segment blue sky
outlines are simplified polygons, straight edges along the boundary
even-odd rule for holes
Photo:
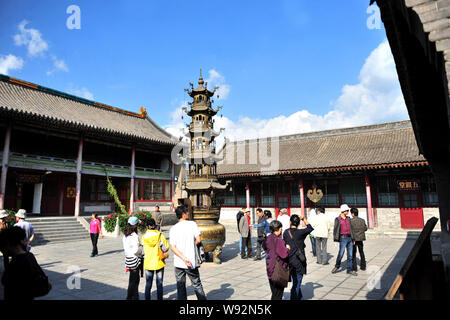
[[[393,66],[387,42],[384,29],[368,29],[367,21],[371,15],[367,11],[369,1],[354,0],[338,1],[273,0],[219,1],[214,0],[128,1],[1,0],[0,5],[0,70],[11,76],[135,112],[143,105],[152,119],[171,132],[180,126],[180,108],[187,97],[183,92],[190,82],[196,83],[201,67],[205,80],[209,78],[211,86],[215,84],[222,85],[223,97],[215,101],[224,107],[222,125],[227,127],[229,137],[258,136],[309,131],[317,129],[407,119],[399,93],[398,80],[392,77]],[[372,118],[348,121],[366,100],[365,95],[371,96],[377,106],[366,106],[371,110],[393,109],[382,116],[377,111]],[[81,30],[66,28],[67,6],[77,4],[81,13]],[[37,31],[44,46],[30,49],[30,43],[20,42],[16,35],[32,34],[31,30]],[[10,68],[4,67],[8,56],[15,56],[21,62]],[[289,127],[280,131],[280,122],[273,119],[290,120]],[[378,64],[384,64],[387,69],[377,68]],[[366,93],[378,86],[379,91]],[[330,117],[337,112],[342,114],[338,117]],[[392,93],[385,97],[386,90]]]

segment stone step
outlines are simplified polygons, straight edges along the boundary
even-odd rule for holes
[[[64,242],[83,240],[89,240],[90,238],[89,233],[83,225],[76,219],[78,218],[71,216],[73,217],[48,217],[30,218],[26,220],[33,224],[33,226],[35,233],[35,240],[33,241],[33,245],[44,245],[49,243]]]
[[[56,241],[60,242],[72,240],[90,240],[90,238],[89,237],[77,236],[68,237],[62,236],[58,236],[60,237],[54,236],[56,237],[40,238],[39,238],[34,241],[33,241],[32,245],[36,243],[52,243]]]
[[[62,232],[43,233],[39,232],[35,232],[35,238],[44,238],[48,239],[52,237],[67,237],[67,238],[75,236],[81,236],[81,235],[89,237],[90,235],[86,231],[68,232],[60,231]]]
[[[65,229],[63,230],[75,229],[83,228],[83,227],[80,222],[79,224],[61,225],[53,225],[37,226],[33,226],[34,231],[38,230],[47,231],[58,230]]]

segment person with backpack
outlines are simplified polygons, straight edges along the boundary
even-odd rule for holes
[[[190,221],[188,211],[185,206],[178,206],[175,211],[178,221],[170,230],[169,236],[170,242],[170,248],[174,254],[174,259],[175,277],[177,289],[177,300],[187,300],[186,281],[186,274],[190,279],[198,300],[207,300],[200,277],[199,269],[200,265],[199,265],[196,253],[197,247],[201,242],[202,240],[200,229],[195,221]]]
[[[11,258],[4,271],[1,281],[4,287],[4,300],[20,302],[33,300],[34,298],[44,296],[48,294],[52,287],[47,277],[39,265],[34,255],[26,249],[26,232],[19,227],[15,226],[4,230],[0,234],[0,250],[5,258]]]
[[[292,215],[290,218],[290,228],[283,232],[283,238],[288,248],[290,248],[289,253],[289,264],[292,281],[292,285],[290,299],[293,300],[303,300],[303,296],[301,290],[301,284],[304,276],[307,272],[307,265],[305,251],[305,239],[314,229],[304,216]],[[302,229],[299,229],[300,221],[303,221],[306,227]]]
[[[154,275],[156,274],[157,297],[158,301],[163,299],[163,288],[164,268],[166,265],[165,260],[168,256],[169,244],[163,233],[157,229],[158,225],[154,219],[150,218],[146,224],[147,232],[142,236],[142,240],[144,252],[144,267],[146,280],[145,293],[145,300],[151,300],[151,291]]]

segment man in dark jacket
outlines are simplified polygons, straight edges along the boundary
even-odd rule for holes
[[[360,269],[365,271],[366,267],[366,262],[364,253],[363,248],[363,243],[366,239],[365,235],[365,231],[367,231],[367,226],[363,218],[358,217],[358,208],[353,208],[350,210],[352,217],[350,221],[354,236],[353,239],[354,243],[353,244],[354,246],[352,263],[353,267],[353,271],[357,271],[356,255],[356,251],[359,251],[360,257]]]
[[[339,243],[339,252],[337,257],[335,266],[332,271],[332,273],[336,273],[340,267],[342,258],[346,249],[347,252],[347,273],[356,276],[357,274],[353,269],[352,261],[353,257],[353,240],[354,236],[351,224],[350,223],[350,219],[348,216],[350,208],[346,204],[342,204],[340,209],[341,213],[335,220],[334,228],[333,233],[334,241]]]
[[[257,238],[256,255],[254,259],[255,261],[257,260],[261,260],[262,258],[261,251],[262,253],[262,243],[263,243],[265,239],[264,226],[261,226],[257,228]],[[258,225],[263,224],[266,219],[261,208],[258,208],[256,211],[258,218],[257,223]]]

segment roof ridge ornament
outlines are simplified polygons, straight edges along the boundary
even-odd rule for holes
[[[145,108],[141,107],[140,108],[140,112],[139,116],[142,118],[145,118],[147,116],[147,112]]]

